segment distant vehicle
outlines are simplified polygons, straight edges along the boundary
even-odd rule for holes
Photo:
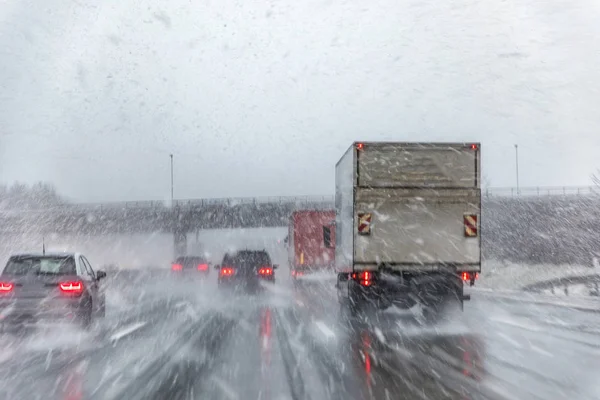
[[[82,254],[74,254],[28,254],[14,255],[10,257],[0,277],[0,312],[3,316],[1,323],[9,325],[19,325],[44,321],[57,321],[64,320],[77,322],[84,327],[89,327],[95,317],[105,317],[105,296],[98,283],[107,276],[104,271],[94,271],[90,263]]]
[[[470,299],[463,293],[463,281],[473,285],[481,269],[481,247],[479,224],[481,209],[481,171],[480,144],[462,143],[354,143],[336,165],[336,225],[337,231],[336,268],[338,272],[338,295],[343,307],[354,314],[360,311],[385,308],[393,304],[407,309],[419,302],[428,316],[437,317],[451,304],[459,304],[462,309],[463,301]]]
[[[176,273],[181,274],[192,274],[196,275],[205,276],[209,274],[211,263],[206,260],[205,258],[197,256],[183,256],[178,258],[171,264],[171,270]]]
[[[275,283],[275,271],[279,266],[272,264],[269,254],[264,250],[243,250],[232,254],[226,254],[223,259],[222,264],[214,266],[219,272],[218,283],[220,288],[226,287],[253,290],[259,289],[261,280],[263,281]]]
[[[335,210],[325,210],[323,211],[311,210],[294,211],[290,218],[288,240],[288,256],[291,274],[294,279],[316,271],[329,270],[333,271],[335,266]]]

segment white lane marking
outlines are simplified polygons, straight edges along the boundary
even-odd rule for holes
[[[229,385],[217,377],[216,376],[212,376],[211,380],[221,389],[222,393],[226,395],[229,399],[233,400],[237,400],[239,399],[239,395],[232,389],[228,386]]]
[[[335,338],[336,335],[335,334],[330,328],[321,321],[316,321],[315,324],[324,335],[328,338]]]
[[[114,334],[110,337],[110,341],[117,341],[129,335],[147,325],[147,322],[140,322],[132,325]]]
[[[385,344],[386,342],[385,337],[383,333],[380,328],[375,328],[374,332],[378,339],[382,344]]]
[[[402,357],[409,360],[414,358],[414,355],[408,350],[402,347],[398,346],[393,346],[392,348],[394,352],[395,352]]]

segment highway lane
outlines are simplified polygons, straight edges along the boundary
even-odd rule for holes
[[[66,330],[33,333],[30,337],[16,338],[3,335],[0,344],[15,351],[0,355],[0,398],[53,399],[287,399],[597,399],[600,395],[596,372],[600,366],[600,314],[526,302],[506,302],[489,295],[476,297],[450,322],[424,328],[406,313],[388,312],[375,319],[348,321],[340,314],[332,284],[305,285],[295,288],[285,282],[267,287],[263,293],[252,296],[221,294],[210,281],[203,284],[171,282],[178,296],[148,296],[137,312],[117,312],[89,333]],[[155,283],[137,289],[146,293],[157,293]]]

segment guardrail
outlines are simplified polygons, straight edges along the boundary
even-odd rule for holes
[[[600,188],[593,186],[565,186],[561,187],[526,187],[518,188],[514,187],[496,188],[484,188],[482,191],[482,195],[488,197],[532,197],[555,196],[572,196],[595,195],[600,195]]]
[[[330,195],[320,196],[282,196],[260,197],[216,198],[174,200],[173,207],[202,206],[223,206],[230,207],[240,205],[265,205],[269,204],[280,205],[292,204],[300,206],[305,205],[310,205],[334,206],[334,196]],[[587,196],[600,195],[600,188],[593,186],[564,186],[562,187],[525,187],[517,188],[513,187],[487,188],[482,188],[482,196],[490,198],[495,197],[516,197],[579,196]],[[171,209],[170,202],[152,200],[150,201],[136,201],[97,203],[70,203],[43,208],[43,211],[80,210],[125,209]],[[36,211],[29,207],[28,211]],[[5,208],[6,212],[12,208]]]

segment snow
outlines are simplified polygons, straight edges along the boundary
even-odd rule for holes
[[[542,264],[534,265],[520,264],[491,260],[483,263],[479,280],[476,282],[476,286],[480,288],[496,289],[501,290],[518,290],[535,283],[571,276],[581,276],[594,274],[594,270],[588,267],[580,265],[560,265]]]

